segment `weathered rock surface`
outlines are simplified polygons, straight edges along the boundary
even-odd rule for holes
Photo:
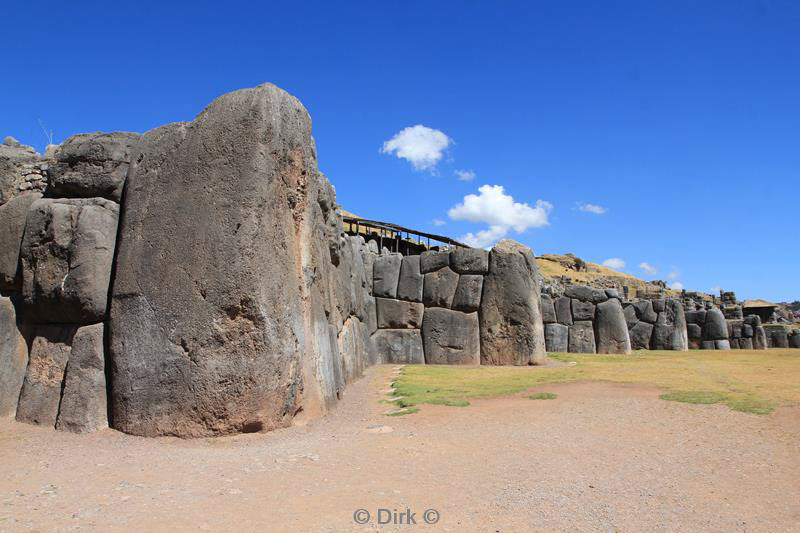
[[[21,144],[11,137],[7,137],[0,147],[0,206],[16,197],[36,191],[40,192],[47,186],[42,166],[46,166],[32,147]]]
[[[560,297],[555,302],[555,307],[557,319],[558,322],[565,325],[573,325],[573,320],[571,308],[571,299],[568,297]]]
[[[751,338],[742,338],[740,339],[739,340],[739,348],[745,350],[752,350],[754,349],[753,344],[753,339]]]
[[[800,348],[800,333],[796,329],[788,338],[790,348]]]
[[[462,274],[459,278],[452,304],[452,309],[465,312],[473,312],[478,310],[481,299],[483,283],[483,276],[479,275],[474,275]]]
[[[557,317],[555,306],[551,296],[543,293],[540,297],[542,317],[543,323],[553,323],[558,322]]]
[[[414,255],[402,258],[397,289],[397,298],[403,300],[414,302],[422,302],[423,292],[423,284],[424,278],[420,271],[420,256]]]
[[[56,429],[80,433],[94,431],[108,426],[107,409],[107,395],[104,358],[103,324],[95,324],[79,328],[73,338],[65,375],[64,386],[56,425]]]
[[[533,254],[530,249],[512,241],[502,241],[490,251],[489,273],[484,277],[483,292],[480,309],[481,364],[503,365],[512,364],[516,365],[537,364],[544,362],[546,355],[543,326],[540,311],[538,272]]]
[[[372,335],[370,341],[372,345],[372,349],[377,353],[382,354],[382,362],[390,364],[425,364],[425,358],[423,347],[422,337],[419,330],[400,329],[402,330],[382,329]]]
[[[572,316],[574,321],[589,321],[594,320],[595,310],[595,305],[588,301],[584,301],[573,298],[571,303],[572,307]]]
[[[377,297],[393,298],[397,298],[397,290],[399,281],[402,258],[401,254],[393,254],[383,255],[376,257],[373,267],[373,295]]]
[[[596,353],[593,325],[591,321],[575,321],[573,325],[569,326],[569,352],[574,353]]]
[[[119,203],[129,166],[130,154],[141,136],[136,133],[117,132],[113,133],[91,133],[75,135],[64,142],[55,153],[55,163],[50,166],[47,193],[47,197],[91,198],[99,196]]]
[[[754,329],[753,345],[753,349],[758,350],[763,350],[768,348],[766,334],[765,329],[761,326],[755,326]]]
[[[728,331],[727,324],[722,311],[717,308],[713,308],[707,311],[703,329],[703,340],[720,340],[728,338]]]
[[[430,308],[425,311],[422,327],[422,335],[426,364],[443,364],[476,365],[480,364],[480,346],[479,321],[477,313],[465,313],[442,308]]]
[[[457,248],[450,253],[449,265],[452,270],[460,274],[484,274],[488,273],[489,265],[489,255],[488,251],[477,248]]]
[[[632,327],[629,332],[630,336],[631,346],[633,350],[646,350],[650,349],[652,337],[653,335],[654,325],[644,321],[640,321]]]
[[[112,378],[113,426],[123,431],[144,436],[173,435],[187,437],[269,429],[290,424],[297,412],[310,413],[332,394],[334,379],[334,349],[324,350],[320,342],[331,343],[325,316],[337,329],[352,321],[352,330],[361,329],[352,317],[336,316],[345,306],[334,293],[332,267],[343,260],[335,253],[340,244],[332,188],[318,171],[309,115],[296,99],[270,84],[226,94],[210,104],[192,123],[173,124],[145,133],[134,154],[126,186],[109,328]]]
[[[28,211],[33,202],[42,197],[39,192],[17,196],[0,206],[0,249],[0,289],[7,290],[15,290],[20,280],[18,273],[19,259]]]
[[[597,304],[594,325],[596,340],[596,352],[602,354],[629,354],[631,351],[631,344],[627,325],[621,304],[618,299],[612,298],[608,300]]]
[[[639,320],[636,314],[636,310],[632,303],[627,303],[623,308],[623,312],[625,317],[626,323],[629,329],[633,327]]]
[[[40,325],[35,327],[34,335],[30,350],[29,359],[16,413],[16,417],[18,421],[53,427],[56,422],[60,403],[65,369],[70,355],[73,337],[77,328],[76,326]]]
[[[721,340],[716,340],[714,341],[715,349],[718,350],[730,350],[731,348],[730,343],[728,339],[719,339]]]
[[[425,251],[420,254],[420,269],[422,274],[426,274],[440,269],[449,266],[450,256],[450,251]]]
[[[440,307],[451,308],[459,280],[459,275],[454,272],[447,266],[433,272],[426,273],[424,276],[423,301],[426,307]]]
[[[423,318],[424,308],[423,303],[409,302],[398,300],[382,298],[376,298],[377,308],[377,325],[379,329],[417,329],[421,327]]]
[[[569,326],[557,323],[546,323],[544,327],[546,348],[548,352],[554,352],[565,353],[569,351]]]
[[[27,321],[41,322],[86,324],[101,321],[105,318],[120,207],[114,202],[100,198],[82,199],[42,199],[34,201],[28,212],[21,252],[22,293]]]
[[[769,327],[765,328],[767,336],[767,346],[770,348],[789,348],[788,333],[784,327]]]
[[[700,325],[692,323],[687,325],[687,333],[689,339],[702,339],[702,329]]]
[[[638,318],[640,320],[653,324],[657,321],[657,313],[654,311],[652,303],[650,300],[639,300],[633,304]]]
[[[28,362],[28,350],[26,342],[18,327],[15,309],[10,299],[5,297],[0,297],[0,416],[12,416],[16,414],[17,406]]]

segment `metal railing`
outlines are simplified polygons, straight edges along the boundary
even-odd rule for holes
[[[431,240],[445,245],[466,248],[470,248],[470,246],[445,236],[437,235],[416,230],[390,223],[371,220],[356,217],[342,216],[346,233],[368,237],[374,235],[378,238],[379,249],[383,249],[385,244],[394,251],[399,251],[401,242],[409,243],[427,249],[432,247]]]

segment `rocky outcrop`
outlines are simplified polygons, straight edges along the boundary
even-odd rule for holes
[[[48,165],[47,161],[42,160],[32,147],[21,144],[12,137],[6,137],[0,147],[0,206],[10,201],[14,198],[34,192],[41,192],[45,189],[47,180],[46,176]]]
[[[19,259],[28,211],[31,205],[40,198],[41,194],[37,192],[15,197],[0,206],[0,250],[0,290],[17,290],[21,278],[18,274]]]
[[[540,288],[537,281],[538,273],[533,253],[530,249],[512,241],[502,241],[491,250],[489,256],[489,271],[483,281],[483,294],[480,309],[480,327],[481,363],[497,365],[512,364],[516,365],[539,364],[545,361],[546,352],[540,306]]]

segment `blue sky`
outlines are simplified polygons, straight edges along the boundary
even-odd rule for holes
[[[4,52],[0,132],[42,149],[46,140],[38,121],[54,132],[55,142],[84,131],[144,131],[168,122],[190,120],[219,94],[269,81],[297,96],[312,114],[320,167],[336,187],[340,204],[363,216],[458,237],[489,238],[504,234],[531,246],[537,254],[571,252],[595,263],[617,257],[631,274],[676,282],[691,290],[731,289],[741,298],[800,299],[798,219],[800,167],[800,3],[792,1],[727,1],[601,2],[257,2],[251,3],[151,2],[14,2],[5,7],[0,38]],[[461,180],[455,171],[473,172],[473,180]],[[642,262],[656,269],[645,274]]]

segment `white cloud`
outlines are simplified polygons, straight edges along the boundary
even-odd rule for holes
[[[487,247],[503,237],[513,228],[519,234],[531,228],[549,225],[548,216],[553,206],[548,202],[538,199],[533,208],[526,203],[515,202],[512,196],[505,193],[503,185],[484,185],[478,188],[479,194],[470,194],[465,196],[462,203],[456,205],[448,211],[448,216],[454,220],[485,223],[490,227],[475,234],[469,233],[461,238],[469,246],[482,247]]]
[[[683,290],[684,286],[681,282],[677,281],[675,282],[673,282],[670,286],[671,289],[676,290]]]
[[[472,181],[476,177],[476,173],[471,170],[455,170],[454,173],[458,178],[459,180],[464,181]]]
[[[673,280],[679,277],[680,275],[679,271],[677,269],[673,269],[668,273],[667,277],[669,280]]]
[[[608,210],[607,208],[599,205],[588,203],[578,204],[578,209],[581,211],[599,215],[605,214]]]
[[[639,264],[639,268],[641,268],[646,274],[650,276],[654,276],[658,271],[658,269],[652,265],[646,262],[643,262]]]
[[[717,294],[722,290],[721,287],[715,286],[710,289],[712,293],[716,293]]]
[[[384,142],[380,152],[387,154],[393,154],[399,158],[405,159],[411,163],[415,170],[421,171],[425,170],[434,171],[437,164],[442,158],[445,151],[453,141],[446,134],[441,131],[421,125],[416,125],[404,129],[397,133],[388,141]]]
[[[446,224],[447,223],[443,220],[439,219],[434,219],[432,222],[433,225],[439,227],[437,226],[442,226]]]
[[[605,260],[602,264],[603,266],[617,270],[621,269],[625,267],[625,261],[619,258],[610,258]]]

